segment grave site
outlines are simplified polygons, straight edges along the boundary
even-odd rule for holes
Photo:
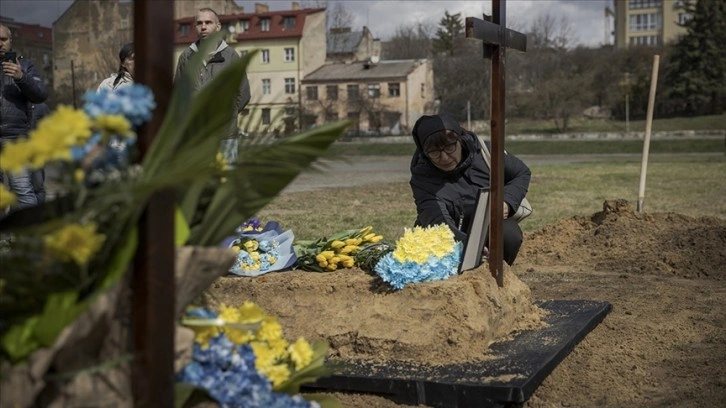
[[[587,216],[564,218],[526,235],[518,258],[511,267],[502,262],[502,211],[505,120],[504,67],[506,48],[526,52],[526,37],[506,28],[506,1],[493,0],[492,17],[467,18],[467,36],[481,40],[492,65],[491,178],[485,227],[471,225],[461,259],[474,250],[475,261],[445,279],[412,283],[398,289],[358,265],[319,273],[288,266],[259,275],[232,276],[232,268],[242,248],[218,244],[217,238],[230,232],[210,229],[205,244],[187,244],[195,235],[187,223],[184,240],[174,234],[176,207],[169,186],[152,191],[131,226],[108,251],[123,258],[107,257],[102,264],[111,268],[87,291],[101,295],[86,301],[72,292],[51,293],[49,301],[32,305],[35,319],[12,321],[16,330],[6,337],[5,352],[16,359],[3,363],[2,399],[18,406],[172,406],[215,407],[211,393],[222,389],[242,406],[241,400],[276,401],[278,406],[311,406],[297,394],[334,398],[334,406],[359,408],[420,407],[697,407],[721,405],[726,392],[726,317],[722,309],[726,292],[726,219],[708,216],[693,217],[675,213],[648,213],[619,197],[603,201],[602,210]],[[139,48],[140,81],[165,80],[154,89],[162,111],[170,102],[171,74],[156,67],[165,66],[172,49],[155,37]],[[285,356],[284,369],[297,374],[323,360],[332,371],[305,383],[280,388],[271,369],[256,362],[281,357],[269,353],[275,340]],[[144,1],[135,6],[137,38],[171,23],[171,8]],[[139,136],[140,152],[158,160],[145,171],[161,168],[160,149],[154,149],[152,132],[159,129],[163,118],[155,116]],[[322,133],[319,150],[303,158],[309,166],[336,138]],[[9,229],[43,211],[8,218],[1,226]],[[199,366],[224,357],[220,370],[204,372]],[[326,343],[325,355],[310,358],[319,350],[299,338]],[[216,383],[202,393],[180,385]],[[490,239],[488,259],[479,258],[486,233]],[[201,124],[204,110],[190,124]],[[245,320],[241,317],[250,310],[255,319]],[[226,225],[221,215],[211,224]],[[206,142],[210,152],[215,151],[214,140]],[[224,96],[231,101],[235,87]]]
[[[207,302],[230,302],[246,296],[277,316],[289,335],[329,341],[331,361],[347,360],[342,374],[319,380],[314,391],[325,390],[347,407],[451,406],[456,407],[516,406],[535,407],[638,406],[642,407],[683,406],[718,406],[722,398],[726,366],[723,360],[724,329],[723,298],[726,293],[726,221],[713,217],[695,218],[675,213],[638,213],[628,200],[604,201],[602,211],[586,216],[563,219],[526,235],[520,256],[512,267],[505,267],[504,287],[498,287],[485,264],[444,281],[419,283],[394,292],[376,277],[355,268],[326,273],[290,271],[251,278],[221,277],[205,292]]]

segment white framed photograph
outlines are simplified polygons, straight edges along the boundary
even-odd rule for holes
[[[459,273],[478,267],[481,263],[482,253],[489,229],[490,221],[490,210],[489,189],[480,189],[475,204],[475,211],[467,230],[467,235],[459,268]]]

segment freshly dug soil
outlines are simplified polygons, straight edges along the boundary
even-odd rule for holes
[[[208,293],[216,302],[237,303],[250,298],[280,318],[287,337],[328,338],[334,355],[347,358],[406,358],[431,364],[476,359],[493,338],[506,336],[507,329],[537,327],[539,314],[529,299],[585,299],[610,301],[613,310],[541,384],[524,407],[539,408],[564,407],[688,407],[721,406],[726,394],[726,220],[712,217],[695,218],[673,213],[638,214],[626,200],[605,201],[602,211],[587,217],[566,218],[527,235],[516,264],[506,271],[504,292],[497,288],[485,267],[445,281],[413,285],[399,292],[391,292],[379,280],[356,269],[327,274],[284,272],[253,279],[221,278]],[[332,393],[346,407],[386,408],[402,406],[380,395]],[[497,333],[483,340],[476,337],[485,332]],[[484,315],[497,308],[503,316]]]

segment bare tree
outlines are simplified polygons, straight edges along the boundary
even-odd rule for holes
[[[398,26],[392,38],[382,44],[383,59],[413,59],[426,58],[430,55],[431,45],[431,39],[436,26],[431,24],[417,23]]]
[[[354,20],[352,13],[348,10],[342,2],[339,1],[334,3],[332,9],[328,8],[327,13],[327,25],[329,29],[334,28],[351,28]]]
[[[555,17],[548,12],[538,16],[533,22],[529,31],[528,40],[531,49],[551,48],[560,49],[566,48],[572,43],[573,31],[572,24],[566,16]]]

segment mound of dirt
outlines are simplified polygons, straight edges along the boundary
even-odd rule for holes
[[[538,266],[547,265],[566,265],[572,269],[582,266],[624,274],[661,274],[691,278],[701,278],[723,280],[726,276],[726,221],[713,217],[694,218],[674,213],[637,213],[627,200],[604,201],[603,210],[589,217],[577,217],[561,220],[526,236],[520,256],[525,261]]]
[[[330,356],[350,360],[363,359],[375,362],[387,361],[392,359],[425,363],[433,365],[482,359],[491,343],[507,336],[515,330],[539,327],[542,311],[532,304],[529,288],[512,273],[505,270],[504,288],[498,288],[486,265],[443,281],[423,283],[408,286],[399,291],[393,291],[376,276],[370,275],[357,268],[326,273],[295,271],[272,273],[255,278],[235,277],[224,277],[217,280],[208,291],[207,301],[211,303],[238,304],[245,300],[253,301],[278,318],[283,327],[287,338],[292,339],[302,336],[308,339],[323,339],[330,345]]]

